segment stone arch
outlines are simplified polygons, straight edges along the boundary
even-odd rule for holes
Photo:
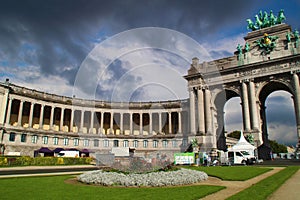
[[[226,144],[225,132],[224,125],[224,107],[227,101],[232,98],[235,97],[240,97],[240,95],[238,91],[234,89],[230,88],[231,89],[226,89],[216,94],[214,101],[214,103],[216,110],[216,114],[217,126],[216,130],[217,144],[217,148],[222,150],[226,150],[227,149]]]
[[[259,112],[260,126],[262,137],[262,143],[263,143],[258,149],[259,158],[266,159],[271,159],[270,154],[271,149],[268,140],[268,131],[267,126],[266,111],[266,107],[265,105],[267,97],[272,93],[276,91],[282,90],[287,92],[294,96],[294,91],[293,87],[289,82],[281,80],[271,80],[273,81],[268,81],[261,83],[257,91],[257,98],[259,102]],[[294,108],[295,110],[295,105]]]

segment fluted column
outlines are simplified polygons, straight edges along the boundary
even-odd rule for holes
[[[99,133],[102,134],[104,134],[103,131],[104,117],[104,113],[102,110],[101,114],[100,125],[100,129]]]
[[[211,108],[211,95],[209,89],[205,89],[205,117],[206,133],[210,133],[209,134],[213,131],[211,130],[212,128],[212,123],[211,119],[212,121]]]
[[[33,116],[34,107],[35,103],[31,103],[29,116],[29,120],[28,127],[31,128],[32,128]]]
[[[40,129],[44,128],[42,127],[43,125],[44,109],[44,106],[46,105],[42,104],[41,105],[40,115],[39,124],[39,129]]]
[[[74,118],[74,110],[75,109],[71,108],[71,115],[70,124],[70,128],[69,132],[73,132],[73,128]]]
[[[53,106],[51,107],[50,120],[50,129],[54,128],[53,127],[54,111],[55,107]]]
[[[258,130],[258,117],[256,101],[255,92],[255,86],[253,81],[250,81],[249,83],[249,87],[250,103],[251,117],[251,121],[252,129],[257,130]]]
[[[84,112],[86,111],[82,110],[81,111],[81,115],[80,128],[80,132],[84,131],[83,130],[84,122]]]
[[[153,134],[153,130],[152,119],[152,114],[150,111],[149,116],[149,134],[152,135]]]
[[[133,121],[132,117],[133,119],[133,115],[134,114],[130,113],[130,120],[129,118],[130,124],[130,135],[133,134]]]
[[[18,117],[18,126],[21,126],[22,124],[22,119],[23,107],[24,101],[22,100],[20,100],[20,103]]]
[[[243,80],[242,83],[242,106],[243,114],[244,126],[244,130],[249,131],[251,129],[250,124],[250,119],[249,106],[248,91],[246,83]]]
[[[162,133],[162,113],[161,112],[157,113],[159,114],[159,131],[157,132]]]
[[[178,133],[182,133],[182,121],[181,112],[178,112]]]
[[[143,133],[143,113],[139,113],[140,118],[139,119],[140,126],[139,129],[140,135],[144,134]]]
[[[11,112],[12,103],[13,99],[11,98],[9,98],[8,106],[6,116],[6,124],[10,124],[10,120]]]
[[[172,134],[172,125],[171,112],[168,112],[168,119],[169,127],[168,125],[169,129],[169,134]]]
[[[61,131],[65,130],[63,129],[64,115],[64,108],[61,108],[61,112],[60,121],[60,131]]]
[[[205,133],[205,122],[204,117],[205,119],[204,114],[205,114],[204,107],[204,103],[203,92],[202,88],[200,88],[197,90],[198,102],[198,114],[199,132],[201,133]]]
[[[293,80],[295,91],[294,98],[295,96],[294,100],[295,108],[296,118],[297,128],[297,132],[299,143],[300,141],[300,93],[299,78],[297,74],[295,72],[293,75]]]
[[[93,133],[94,123],[94,111],[91,111],[91,115],[90,128],[89,132],[92,133]]]
[[[190,88],[189,90],[190,106],[190,130],[192,134],[196,134],[196,129],[195,124],[196,126],[195,119],[195,95],[193,89],[194,88]]]
[[[113,118],[114,114],[112,111],[110,114],[110,127],[109,134],[112,134],[113,132]]]
[[[120,134],[123,134],[124,132],[124,125],[123,122],[124,124],[123,120],[124,121],[123,117],[124,113],[120,113]]]

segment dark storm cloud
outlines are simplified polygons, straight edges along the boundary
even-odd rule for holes
[[[34,65],[39,66],[43,74],[59,75],[67,79],[72,85],[77,70],[81,63],[94,46],[94,42],[117,33],[123,31],[133,28],[151,26],[163,27],[178,30],[198,40],[207,38],[210,39],[223,28],[227,27],[226,31],[230,30],[230,27],[239,25],[245,21],[245,18],[249,17],[249,13],[255,7],[255,3],[266,4],[259,1],[252,2],[248,1],[233,0],[227,1],[210,1],[188,0],[189,1],[137,0],[110,1],[92,0],[87,1],[81,0],[45,0],[41,1],[37,0],[8,0],[6,1],[1,1],[0,12],[0,59],[8,62],[10,66],[17,66],[19,62],[25,65]]]

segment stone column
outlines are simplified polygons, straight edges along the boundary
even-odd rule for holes
[[[70,124],[70,128],[69,132],[73,132],[73,128],[74,118],[74,110],[75,109],[71,108],[71,115]]]
[[[209,89],[207,89],[209,88],[205,89],[205,119],[206,133],[211,134],[212,130],[211,131],[212,127],[212,123],[211,106],[211,95]]]
[[[63,127],[64,123],[63,125],[64,119],[64,108],[61,108],[61,112],[60,121],[60,131],[64,131]]]
[[[258,117],[256,101],[255,92],[255,86],[253,81],[250,81],[249,84],[249,88],[250,102],[251,118],[251,122],[252,128],[253,130],[257,130],[259,129],[258,124]]]
[[[50,129],[52,129],[53,128],[53,124],[54,112],[55,107],[53,106],[51,107],[50,120]]]
[[[9,98],[8,106],[6,116],[6,124],[10,124],[10,120],[11,112],[12,103],[13,99],[11,98]]]
[[[94,111],[91,111],[91,115],[90,128],[89,132],[92,133],[93,133],[94,123]]]
[[[109,134],[112,134],[113,132],[113,118],[114,114],[112,111],[110,114],[110,127]]]
[[[81,133],[83,131],[84,121],[84,112],[86,111],[82,110],[81,111],[81,117],[80,121],[81,119],[80,124],[80,129],[79,129]]]
[[[182,123],[181,112],[178,112],[178,133],[181,134],[182,132]]]
[[[204,134],[205,132],[205,122],[204,117],[205,119],[204,115],[205,111],[204,110],[204,103],[203,92],[202,88],[200,88],[197,90],[198,100],[198,114],[199,132]]]
[[[33,116],[34,107],[35,103],[31,103],[29,117],[29,123],[28,127],[31,128],[32,128]]]
[[[249,106],[248,91],[246,83],[243,80],[242,82],[242,106],[243,114],[244,126],[244,130],[249,131],[250,131],[251,127],[250,126],[250,119]]]
[[[191,134],[196,134],[195,119],[195,95],[193,89],[194,88],[190,88],[189,90],[190,104],[190,130]]]
[[[123,120],[124,122],[123,118],[123,114],[125,113],[120,113],[120,134],[123,134],[124,132],[124,127]]]
[[[41,105],[40,115],[39,124],[39,129],[40,129],[44,128],[42,127],[43,125],[44,109],[44,106],[46,105],[42,104]]]
[[[299,78],[297,74],[295,72],[293,75],[293,81],[295,90],[294,99],[295,109],[296,117],[297,129],[297,133],[299,142],[300,144],[300,93]]]
[[[157,132],[162,133],[162,113],[161,112],[157,113],[159,114],[159,131]]]
[[[20,103],[18,117],[18,126],[21,126],[22,124],[22,119],[23,107],[24,101],[22,100],[20,100]]]
[[[140,118],[139,119],[140,126],[139,129],[140,135],[143,135],[143,113],[139,113]]]
[[[104,113],[102,110],[101,114],[100,125],[100,129],[99,133],[102,134],[104,134],[103,131],[104,117]]]
[[[153,133],[153,129],[152,118],[152,114],[153,113],[149,112],[149,134],[152,135]]]
[[[130,135],[134,134],[133,133],[133,118],[132,120],[133,115],[134,114],[130,113],[130,120],[129,118],[130,124]]]
[[[169,129],[169,134],[172,134],[172,120],[171,116],[172,116],[171,112],[168,112],[168,119],[169,127],[168,125]]]

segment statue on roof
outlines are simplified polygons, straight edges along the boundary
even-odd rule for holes
[[[286,20],[286,18],[284,14],[284,10],[282,8],[279,12],[277,19],[277,24],[281,24],[283,20]]]
[[[270,11],[269,20],[269,24],[270,26],[274,26],[275,25],[277,21],[277,17],[275,16],[274,15],[272,10]]]
[[[248,19],[246,20],[248,23],[247,29],[254,31],[258,29],[252,21],[251,19]]]

